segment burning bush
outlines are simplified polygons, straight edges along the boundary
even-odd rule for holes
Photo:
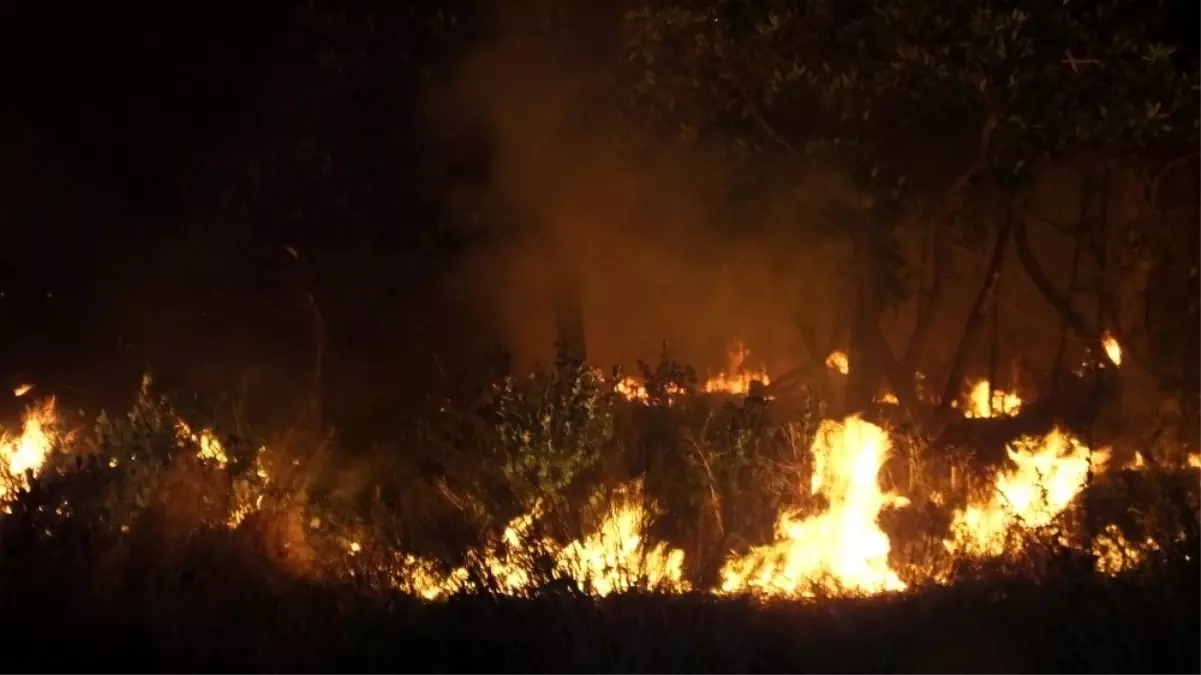
[[[819,420],[817,401],[790,416],[753,391],[723,392],[696,386],[690,371],[666,360],[637,379],[645,397],[622,389],[629,379],[562,360],[553,371],[502,379],[480,402],[449,404],[406,439],[412,452],[372,464],[369,485],[348,491],[338,486],[348,466],[330,459],[329,440],[286,435],[263,446],[217,432],[144,386],[132,409],[123,416],[101,415],[91,429],[60,414],[51,398],[29,407],[20,432],[5,433],[1,446],[6,480],[0,529],[1,573],[31,589],[91,599],[92,606],[135,604],[151,616],[178,611],[168,606],[182,597],[205,607],[223,596],[343,588],[366,607],[405,596],[440,603],[470,596],[552,598],[567,604],[636,593],[777,596],[829,602],[836,596],[916,597],[929,587],[972,588],[979,584],[1049,583],[1065,574],[1151,580],[1165,570],[1196,564],[1198,505],[1195,463],[1149,465],[1139,456],[1121,463],[1062,428],[1009,443],[1007,464],[969,480],[960,469],[970,456],[941,456],[912,436],[857,417]],[[975,386],[958,403],[967,416],[1008,415],[1021,406],[1020,398]]]

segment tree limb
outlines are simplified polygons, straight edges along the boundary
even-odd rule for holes
[[[1016,253],[1025,270],[1038,291],[1056,310],[1064,321],[1080,339],[1092,345],[1099,345],[1100,337],[1089,327],[1087,323],[1072,307],[1069,300],[1062,295],[1049,278],[1030,247],[1025,219],[1018,217],[1013,232],[1013,237]]]
[[[986,115],[979,131],[974,151],[969,161],[950,183],[942,198],[940,212],[936,217],[932,235],[933,276],[929,295],[925,303],[920,306],[914,329],[907,344],[901,366],[914,371],[929,335],[945,286],[946,240],[945,233],[952,228],[962,212],[961,198],[970,180],[985,167],[992,138],[998,123],[997,115],[991,112]]]
[[[915,370],[934,322],[934,318],[945,288],[947,258],[949,257],[941,225],[941,219],[937,219],[932,226],[932,235],[930,244],[933,270],[930,288],[924,302],[920,302],[913,331],[906,346],[902,359],[902,367],[911,370]]]
[[[944,194],[943,203],[945,208],[952,209],[952,199],[961,196],[970,180],[983,169],[986,164],[993,134],[998,124],[998,118],[995,112],[987,113],[979,131],[974,152],[969,162],[953,180]]]
[[[1192,160],[1198,159],[1201,155],[1201,152],[1194,151],[1168,161],[1152,180],[1148,190],[1147,199],[1152,209],[1158,212],[1158,197],[1159,187],[1164,178],[1173,170]]]
[[[939,410],[945,413],[956,398],[960,390],[966,365],[967,355],[975,336],[978,332],[987,302],[992,295],[999,279],[1005,252],[1014,231],[1015,221],[1020,220],[1010,207],[1001,227],[998,231],[993,252],[986,271],[984,282],[979,290],[965,323],[963,331],[957,347],[939,406]]]

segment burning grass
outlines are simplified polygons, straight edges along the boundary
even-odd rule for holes
[[[1037,598],[1026,586],[1051,588],[1078,573],[1101,593],[1161,582],[1197,560],[1197,459],[1116,464],[1106,448],[1092,448],[1063,428],[1010,443],[1007,464],[976,481],[931,459],[917,440],[859,418],[819,419],[817,402],[792,419],[773,418],[770,401],[755,393],[767,375],[746,370],[746,351],[739,349],[729,370],[698,384],[691,371],[666,363],[632,377],[562,361],[551,371],[499,380],[482,401],[447,403],[368,486],[348,493],[335,487],[344,468],[329,460],[329,439],[314,435],[253,444],[186,418],[145,383],[134,409],[122,417],[101,417],[91,430],[61,417],[52,398],[30,404],[20,428],[0,435],[5,511],[0,527],[6,585],[54,589],[68,606],[122,607],[138,598],[137,617],[175,611],[162,602],[235,602],[229,594],[195,599],[191,589],[255,583],[277,603],[302,602],[310,613],[331,592],[359,619],[384,613],[385,623],[418,632],[408,618],[422,602],[444,607],[428,617],[453,616],[463,599],[482,595],[552,603],[568,636],[595,668],[615,617],[635,606],[634,621],[671,621],[676,611],[709,619],[784,598],[855,614],[844,602],[875,596],[875,611],[886,613],[972,598]],[[964,392],[959,407],[968,418],[1016,414],[1022,399],[983,382]],[[662,654],[636,653],[603,667],[654,668]],[[755,664],[724,654],[715,662],[740,671]],[[279,653],[269,663],[307,667]]]

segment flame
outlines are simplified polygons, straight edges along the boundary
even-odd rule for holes
[[[833,351],[827,358],[825,363],[828,368],[833,369],[844,375],[849,374],[849,358],[846,352],[842,351]]]
[[[618,381],[615,385],[615,391],[628,400],[645,402],[649,400],[649,395],[644,385],[633,377],[627,376]]]
[[[750,393],[752,382],[758,381],[765,385],[770,384],[770,378],[763,368],[753,369],[747,366],[747,358],[750,352],[740,343],[736,343],[729,353],[729,364],[728,371],[720,372],[707,379],[700,389],[707,393],[723,393],[737,395],[746,395]],[[630,401],[645,403],[651,399],[643,381],[633,376],[625,376],[614,382],[614,389],[617,394]],[[679,386],[669,383],[666,388],[667,402],[670,406],[676,397],[685,393]]]
[[[1100,472],[1106,468],[1110,455],[1109,449],[1092,451],[1078,439],[1056,427],[1044,437],[1026,437],[1014,442],[1006,451],[1017,468],[1000,473],[994,482],[995,494],[984,502],[975,504],[955,514],[952,525],[952,539],[945,543],[949,549],[962,551],[972,555],[1000,555],[1005,552],[1007,537],[1012,528],[1032,529],[1047,525],[1059,514],[1068,507],[1085,486],[1089,471]]]
[[[1104,530],[1094,538],[1092,551],[1096,558],[1096,570],[1104,574],[1115,575],[1135,568],[1143,561],[1147,550],[1154,550],[1158,547],[1152,539],[1148,538],[1145,543],[1143,548],[1136,546],[1125,537],[1118,526],[1110,523]]]
[[[1122,362],[1122,347],[1115,337],[1107,330],[1102,337],[1102,343],[1106,353],[1111,362],[1116,366],[1120,366]]]
[[[1023,401],[1017,394],[993,388],[988,380],[981,380],[976,383],[969,392],[964,411],[965,418],[988,418],[996,416],[1010,416],[1015,415],[1020,411]]]
[[[734,345],[729,354],[729,373],[720,372],[707,380],[703,388],[705,392],[713,393],[720,392],[745,395],[750,391],[751,381],[758,381],[765,385],[770,384],[770,380],[766,373],[763,369],[755,370],[748,369],[747,362],[749,352],[741,342]]]
[[[754,549],[744,556],[729,559],[721,571],[722,591],[728,593],[750,591],[773,595],[813,597],[820,590],[830,593],[850,592],[864,594],[904,590],[906,586],[889,566],[890,541],[875,521],[885,506],[902,506],[908,503],[904,498],[880,491],[878,473],[890,449],[889,437],[882,429],[853,415],[842,422],[828,421],[822,423],[812,446],[815,464],[810,493],[824,495],[830,505],[825,512],[806,518],[792,512],[783,512],[777,524],[778,539],[775,543]]]
[[[21,397],[30,392],[34,388],[34,384],[24,383],[15,387],[13,391],[14,397]]]
[[[44,464],[51,450],[60,437],[60,433],[55,399],[51,397],[29,408],[23,415],[21,434],[14,436],[0,428],[0,458],[15,485],[0,485],[0,496],[7,494],[12,487],[28,488],[27,472],[36,476]]]
[[[177,419],[176,424],[177,432],[181,440],[190,440],[199,446],[198,456],[203,459],[212,461],[221,467],[225,467],[229,460],[224,446],[216,436],[212,430],[206,428],[197,433],[193,433],[190,426],[181,419]]]
[[[855,416],[842,421],[824,420],[812,444],[813,470],[807,489],[826,504],[820,511],[785,510],[777,517],[775,542],[729,558],[720,571],[720,593],[749,592],[766,595],[811,597],[845,593],[864,595],[907,589],[889,559],[894,544],[876,523],[882,509],[907,505],[906,498],[881,490],[878,475],[892,447],[886,431]],[[467,570],[481,568],[495,592],[519,596],[534,591],[541,570],[599,597],[638,587],[674,592],[690,590],[684,575],[684,551],[647,541],[646,526],[651,505],[645,502],[640,482],[621,487],[594,526],[565,546],[534,528],[545,514],[539,504],[507,524],[501,535],[471,554],[472,564],[446,572],[435,564],[373,541],[370,531],[337,532],[337,561],[352,558],[358,569],[379,572],[398,587],[432,600],[464,590],[473,577]],[[1048,525],[1079,497],[1090,472],[1101,473],[1112,464],[1109,448],[1093,451],[1069,433],[1057,427],[1045,436],[1021,438],[1006,449],[1014,466],[999,473],[992,482],[993,493],[952,514],[951,535],[942,543],[953,555],[980,557],[1013,553],[1010,534]],[[46,398],[24,412],[20,434],[0,431],[0,459],[10,480],[0,483],[0,497],[28,483],[45,465],[51,449],[70,442],[71,435],[61,433],[54,398]],[[1113,575],[1136,566],[1157,544],[1131,542],[1112,524],[1092,539],[1099,571]],[[234,493],[226,525],[236,529],[248,515],[263,507],[264,485],[270,482],[267,449],[260,447],[252,473],[233,480]],[[167,409],[168,428],[212,470],[228,467],[231,455],[213,430],[194,427]],[[1013,415],[1023,404],[1018,395],[993,388],[985,381],[975,383],[960,405],[967,417]],[[722,373],[706,382],[705,391],[749,392],[751,380],[768,381],[765,374],[746,370],[747,351],[739,344],[731,354],[730,375]],[[615,390],[631,400],[649,400],[645,385],[628,376],[614,383]],[[827,363],[848,373],[846,354],[835,351]],[[1148,462],[1137,452],[1125,467],[1142,470]],[[1201,469],[1201,455],[1189,451],[1188,466]],[[932,492],[930,500],[943,505],[949,498]],[[896,400],[889,391],[882,391],[880,400]],[[111,456],[108,465],[116,468],[121,462]]]
[[[476,558],[500,593],[519,596],[533,589],[532,564],[541,554],[549,555],[554,562],[554,572],[558,577],[572,580],[581,588],[600,596],[629,589],[640,583],[649,590],[684,591],[689,587],[683,579],[684,552],[661,543],[648,548],[644,532],[647,514],[641,498],[641,486],[636,483],[617,489],[615,501],[595,531],[560,548],[548,537],[537,537],[532,534],[533,525],[543,514],[540,504],[509,523],[498,540],[487,545]],[[431,600],[451,594],[461,589],[470,577],[467,569],[461,566],[444,577],[435,573],[433,564],[408,556],[403,563],[403,579],[398,580],[400,586]]]
[[[645,511],[638,502],[640,496],[638,487],[624,488],[614,508],[610,509],[597,531],[579,540],[571,542],[558,557],[558,568],[570,577],[600,596],[631,588],[641,579],[649,590],[687,590],[687,584],[682,581],[684,552],[661,543],[647,549],[643,533],[646,517]]]

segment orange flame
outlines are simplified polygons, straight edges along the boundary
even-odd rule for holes
[[[1108,357],[1115,366],[1120,366],[1122,362],[1122,347],[1115,337],[1107,330],[1102,337],[1102,343]]]
[[[28,487],[26,472],[36,475],[41,469],[60,435],[55,399],[51,397],[28,409],[23,416],[22,430],[20,434],[14,436],[0,429],[0,458],[16,485],[0,485],[0,496],[7,494],[12,487]]]
[[[772,544],[754,549],[744,556],[730,559],[723,568],[721,591],[728,593],[750,591],[771,595],[812,597],[819,592],[868,594],[904,590],[906,586],[889,566],[890,540],[876,522],[880,511],[887,506],[904,506],[908,500],[880,490],[877,475],[890,449],[889,437],[882,429],[855,416],[842,422],[828,421],[822,423],[812,447],[816,464],[811,481],[811,492],[827,497],[829,508],[823,513],[805,519],[790,511],[782,514],[777,524],[778,541]]]

